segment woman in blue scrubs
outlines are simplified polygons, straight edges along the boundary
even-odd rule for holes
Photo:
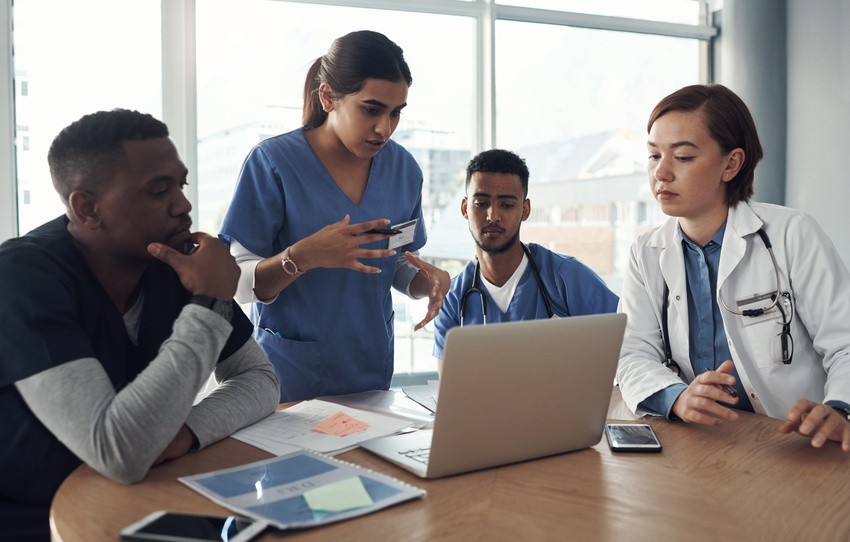
[[[422,172],[409,152],[390,139],[399,122],[412,78],[401,48],[380,33],[360,30],[336,39],[327,53],[312,64],[305,82],[302,128],[262,141],[250,152],[242,167],[236,191],[220,231],[242,269],[237,301],[252,303],[251,318],[256,327],[255,337],[274,365],[281,382],[281,402],[388,388],[393,374],[393,314],[390,290],[392,286],[414,298],[429,296],[428,311],[417,330],[437,315],[450,282],[448,273],[417,258],[414,253],[427,241],[421,211]],[[401,235],[406,243],[396,247],[390,234],[368,232],[376,228],[402,224],[417,221]]]

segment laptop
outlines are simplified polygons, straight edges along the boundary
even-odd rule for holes
[[[625,314],[596,315],[513,322],[452,328],[447,335],[437,408],[432,429],[388,436],[361,442],[363,448],[424,478],[437,478],[586,448],[600,442],[609,405],[626,322]]]

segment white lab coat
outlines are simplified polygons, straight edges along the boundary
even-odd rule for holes
[[[837,399],[850,404],[850,274],[827,236],[812,218],[793,209],[769,204],[742,202],[729,210],[719,264],[717,297],[732,357],[744,388],[756,412],[783,419],[793,403],[802,397],[818,402]],[[689,335],[686,275],[681,241],[676,239],[677,219],[672,218],[663,225],[638,237],[631,250],[630,264],[618,309],[629,317],[616,378],[627,406],[639,415],[648,414],[637,405],[652,394],[673,384],[693,381],[694,375],[689,360]],[[721,297],[729,307],[738,310],[736,301],[776,290],[775,272],[769,254],[757,232],[762,227],[771,240],[780,271],[782,291],[792,291],[796,310],[791,331],[794,343],[792,364],[784,365],[777,356],[781,315],[777,309],[755,318],[729,313],[720,302]],[[664,358],[661,330],[661,314],[665,280],[669,288],[668,323],[672,356],[681,368],[681,379],[660,363]]]

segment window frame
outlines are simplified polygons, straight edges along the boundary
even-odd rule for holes
[[[475,73],[474,152],[492,147],[497,141],[495,122],[495,25],[498,20],[503,20],[670,36],[697,39],[701,42],[700,78],[704,83],[710,80],[711,53],[710,42],[717,34],[717,28],[710,23],[709,0],[681,0],[700,2],[700,25],[691,25],[504,5],[491,0],[411,0],[401,3],[396,0],[267,0],[274,1],[465,16],[475,18]],[[196,210],[198,201],[197,170],[197,122],[195,64],[195,0],[168,0],[161,2],[162,18],[163,121],[167,124],[180,154],[190,171],[187,195]],[[17,199],[17,179],[15,145],[15,123],[12,0],[0,3],[1,36],[0,45],[0,241],[19,235]],[[193,219],[197,220],[197,211],[193,209]]]
[[[15,143],[15,122],[13,48],[12,1],[0,3],[0,37],[0,86],[0,242],[18,235],[17,178]]]

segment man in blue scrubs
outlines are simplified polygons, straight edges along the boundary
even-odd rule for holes
[[[510,151],[495,149],[482,152],[469,162],[466,175],[466,196],[462,199],[461,213],[468,222],[470,231],[476,244],[476,260],[469,262],[458,276],[454,277],[440,313],[435,320],[435,338],[434,355],[440,362],[444,356],[445,336],[450,328],[463,325],[616,312],[618,299],[597,274],[574,257],[558,254],[532,243],[525,245],[520,242],[520,224],[530,216],[531,204],[527,197],[529,172],[524,160]]]

